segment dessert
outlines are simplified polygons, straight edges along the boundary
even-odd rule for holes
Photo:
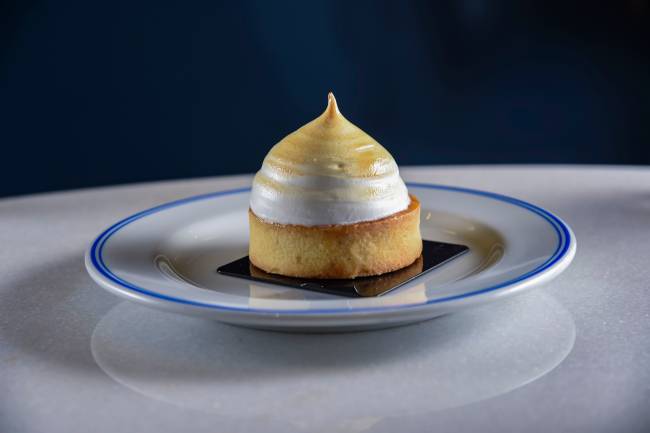
[[[413,263],[421,255],[422,245],[419,227],[420,205],[416,197],[410,195],[399,173],[397,165],[388,151],[367,134],[347,120],[340,112],[334,97],[330,92],[326,110],[322,115],[284,138],[271,149],[253,181],[249,212],[250,236],[249,257],[253,265],[267,272],[297,277],[314,278],[351,278],[381,274],[403,268]]]

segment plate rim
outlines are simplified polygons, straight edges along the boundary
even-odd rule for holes
[[[305,309],[268,309],[240,307],[190,300],[157,292],[133,284],[115,275],[105,263],[102,256],[104,246],[111,237],[120,230],[131,223],[152,214],[176,207],[199,201],[251,191],[250,186],[201,194],[172,201],[138,212],[120,220],[107,228],[94,239],[85,255],[86,268],[92,279],[104,288],[121,295],[127,295],[129,299],[142,301],[143,294],[148,302],[165,301],[174,304],[230,313],[286,315],[337,315],[361,313],[381,313],[390,311],[412,309],[441,304],[452,305],[454,301],[464,301],[470,299],[478,299],[485,294],[497,294],[503,291],[532,283],[536,279],[551,273],[558,274],[568,266],[574,257],[576,249],[576,238],[569,226],[561,219],[549,211],[531,203],[506,195],[475,189],[442,184],[415,182],[406,182],[407,187],[442,190],[485,197],[517,206],[541,217],[553,228],[558,238],[555,250],[545,261],[534,269],[501,283],[462,293],[411,304],[355,308]]]

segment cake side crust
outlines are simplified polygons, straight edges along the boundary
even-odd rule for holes
[[[313,226],[287,225],[269,222],[262,219],[249,209],[250,240],[249,247],[250,260],[257,267],[267,272],[296,277],[315,278],[343,279],[382,274],[400,269],[411,264],[422,254],[422,244],[419,226],[420,220],[420,204],[415,196],[410,195],[411,201],[407,209],[378,220],[341,225]]]

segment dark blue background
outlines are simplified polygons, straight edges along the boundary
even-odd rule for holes
[[[384,144],[401,164],[548,162],[619,163],[650,163],[650,62],[647,42],[650,38],[650,9],[646,1],[576,2],[466,1],[441,2],[403,1],[236,2],[26,1],[4,4],[1,17],[0,98],[2,169],[0,173],[0,196],[50,190],[146,180],[254,172],[272,144],[324,110],[327,90],[334,90],[344,114]]]

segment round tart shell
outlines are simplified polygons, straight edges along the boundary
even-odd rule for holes
[[[410,195],[411,201],[407,209],[381,219],[350,224],[310,226],[278,224],[261,219],[249,208],[250,239],[249,248],[250,261],[257,267],[267,272],[295,277],[327,279],[345,279],[382,274],[400,269],[411,264],[421,256],[422,244],[419,226],[420,220],[420,204],[415,196]]]

